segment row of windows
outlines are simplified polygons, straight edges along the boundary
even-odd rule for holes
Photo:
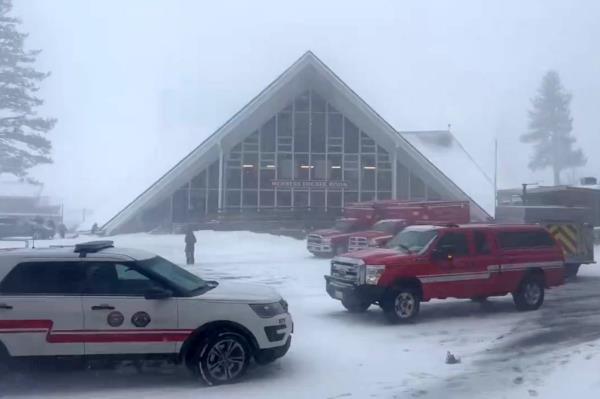
[[[349,203],[363,201],[391,199],[392,195],[391,191],[382,192],[368,191],[363,192],[349,191],[335,191],[331,190],[327,192],[320,190],[279,190],[227,190],[225,197],[225,208],[231,208],[244,207],[248,208],[265,207],[287,207],[304,208],[308,207],[315,208],[342,208],[344,203]]]
[[[517,232],[500,232],[498,235],[498,243],[500,248],[504,250],[509,250],[539,248],[550,247],[554,246],[554,242],[548,233],[544,231],[519,231]],[[455,256],[468,255],[469,253],[467,235],[464,233],[447,233],[438,242],[437,247],[441,249],[451,249]],[[475,231],[473,235],[475,251],[476,254],[487,254],[491,253],[491,248],[488,237],[483,231]]]
[[[125,264],[109,262],[88,262],[84,263],[78,262],[32,262],[18,265],[7,275],[0,285],[0,292],[5,295],[43,295],[79,295],[102,296],[106,295],[119,296],[144,296],[147,291],[154,288],[163,288],[160,283],[152,280]]]

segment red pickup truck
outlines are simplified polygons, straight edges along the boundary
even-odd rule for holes
[[[468,201],[426,201],[414,202],[399,200],[383,200],[351,204],[343,209],[343,219],[338,219],[332,228],[317,230],[307,236],[307,249],[316,256],[330,256],[339,255],[350,250],[357,250],[359,245],[363,248],[369,246],[369,239],[374,239],[381,246],[407,225],[429,221],[430,223],[437,222],[466,223],[470,222],[470,209]],[[352,249],[349,248],[351,237],[358,237]],[[390,219],[388,223],[380,223],[385,219]],[[370,237],[364,240],[365,235]]]
[[[539,308],[544,300],[544,289],[564,284],[564,258],[562,249],[546,229],[537,225],[474,225],[425,226],[408,226],[389,242],[386,249],[370,249],[346,254],[332,259],[330,275],[326,275],[326,290],[331,297],[340,301],[347,310],[354,312],[366,311],[373,302],[379,304],[387,318],[393,322],[404,322],[412,320],[418,315],[421,302],[436,298],[469,298],[479,301],[492,296],[500,296],[512,293],[517,310],[534,310]]]

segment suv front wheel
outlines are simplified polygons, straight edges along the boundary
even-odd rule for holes
[[[387,319],[393,323],[403,323],[411,321],[417,317],[420,309],[420,297],[417,291],[410,287],[393,289],[386,295],[382,303],[382,308]]]
[[[516,308],[521,311],[537,310],[544,302],[544,286],[543,277],[536,275],[528,275],[521,283],[517,291],[513,293],[513,298]]]
[[[237,333],[231,332],[222,332],[210,336],[200,342],[194,353],[190,366],[193,372],[198,375],[209,385],[217,385],[230,383],[234,382],[244,375],[248,366],[251,355],[250,347],[246,338]]]

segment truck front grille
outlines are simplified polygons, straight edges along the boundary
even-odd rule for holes
[[[351,237],[349,240],[349,244],[348,248],[350,252],[356,251],[368,248],[368,241],[366,237]]]
[[[331,276],[347,282],[355,283],[359,283],[359,270],[360,266],[358,264],[354,264],[340,261],[334,259],[331,264]]]
[[[320,235],[314,234],[309,234],[307,237],[307,241],[308,243],[319,244],[322,242],[322,238]]]

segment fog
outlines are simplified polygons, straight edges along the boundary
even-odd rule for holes
[[[112,213],[143,190],[217,128],[307,50],[311,50],[398,130],[445,129],[450,124],[453,132],[483,168],[493,175],[493,141],[499,140],[499,187],[509,187],[532,181],[551,184],[550,170],[532,175],[526,168],[531,148],[519,142],[518,136],[526,130],[529,102],[547,69],[557,69],[566,88],[573,93],[574,134],[589,159],[587,166],[566,172],[565,176],[599,175],[600,162],[593,154],[600,141],[600,121],[597,110],[600,99],[600,54],[598,50],[600,3],[592,1],[490,1],[368,2],[361,1],[243,2],[204,2],[188,0],[102,0],[17,0],[13,14],[23,19],[23,30],[30,33],[27,47],[43,49],[37,67],[53,73],[42,85],[41,96],[47,101],[41,112],[59,119],[49,137],[53,142],[54,164],[37,168],[31,173],[45,183],[45,193],[62,199],[68,208],[111,208]]]

